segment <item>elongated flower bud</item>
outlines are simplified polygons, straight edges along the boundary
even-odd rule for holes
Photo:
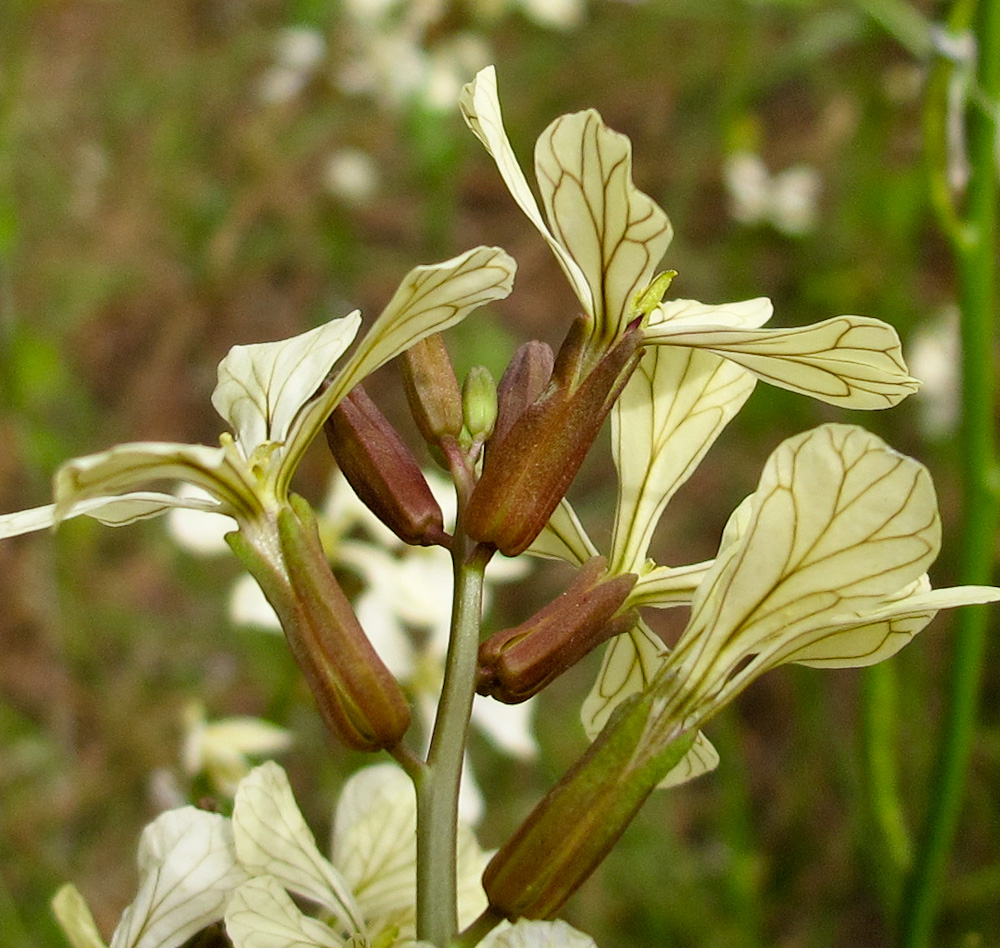
[[[442,512],[430,489],[416,460],[407,445],[359,384],[346,397],[326,422],[325,430],[330,450],[348,481],[364,504],[394,533],[408,545],[447,544],[448,537],[443,528]]]
[[[513,425],[530,405],[538,399],[548,385],[553,371],[554,355],[550,346],[537,340],[523,343],[517,350],[508,365],[497,388],[498,402],[497,420],[493,436],[497,442],[502,441]]]
[[[448,351],[440,334],[433,334],[411,346],[403,355],[402,364],[405,390],[410,409],[419,431],[429,445],[436,446],[445,438],[458,436],[463,426],[463,410],[461,394]]]
[[[593,368],[574,389],[568,381],[579,369],[584,339],[571,329],[575,345],[562,347],[553,372],[553,385],[520,416],[500,442],[495,439],[488,445],[483,474],[470,499],[466,520],[467,533],[476,541],[491,543],[509,557],[523,552],[543,528],[577,473],[605,418],[641,358],[641,336],[637,328],[627,332],[615,348],[604,354]]]
[[[509,841],[492,857],[482,879],[492,910],[509,919],[521,917],[541,919],[554,917],[568,898],[579,888],[612,848],[660,780],[685,756],[694,739],[694,733],[682,733],[664,746],[648,738],[658,710],[655,694],[645,691],[625,700],[617,709],[590,748],[539,803]]]
[[[568,588],[558,597],[520,625],[495,634],[480,645],[477,691],[509,704],[526,700],[604,641],[633,627],[638,617],[633,609],[616,616],[638,577],[630,573],[605,579],[607,560],[603,557],[594,557],[581,568]]]
[[[279,617],[289,646],[313,694],[326,727],[348,745],[358,750],[375,751],[396,746],[410,725],[410,709],[402,689],[374,650],[332,572],[321,545],[312,511],[303,499],[292,496],[291,505],[278,513],[277,536],[269,535],[258,546],[237,531],[227,535],[231,547],[258,582]],[[281,554],[279,563],[273,559],[275,552]]]

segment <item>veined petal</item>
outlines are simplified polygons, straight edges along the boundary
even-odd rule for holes
[[[55,517],[57,522],[72,513],[83,500],[98,498],[114,503],[122,502],[122,493],[140,485],[162,480],[181,481],[201,487],[218,502],[217,512],[238,518],[252,518],[261,507],[257,490],[232,448],[155,442],[136,442],[119,445],[107,451],[71,460],[58,469],[54,477]],[[196,499],[172,497],[168,506],[210,509],[204,502]],[[163,511],[153,509],[152,514],[147,504],[144,517]],[[122,513],[111,507],[113,522]],[[140,499],[156,495],[138,494]]]
[[[345,944],[330,928],[319,921],[304,915],[275,878],[270,876],[262,876],[248,881],[235,892],[225,915],[227,933],[236,948],[341,948]]]
[[[842,407],[860,409],[875,409],[891,407],[916,390],[920,383],[908,375],[896,330],[881,321],[861,316],[838,316],[813,325],[803,327],[750,330],[734,329],[724,325],[693,326],[683,321],[677,324],[666,322],[644,329],[645,344],[689,346],[708,350],[740,364],[760,378],[773,384]]]
[[[671,330],[680,330],[682,326],[701,326],[726,327],[737,329],[759,329],[773,316],[773,305],[766,296],[723,304],[709,304],[687,299],[675,299],[663,302],[650,314],[647,326],[652,327],[662,324],[668,324]]]
[[[356,310],[348,315],[291,338],[275,342],[232,347],[218,367],[218,383],[212,395],[212,404],[231,427],[244,454],[248,458],[260,445],[285,442],[296,417],[306,402],[313,398],[336,362],[354,340],[361,322],[360,311]]]
[[[593,317],[596,307],[590,285],[580,266],[554,236],[548,227],[506,135],[498,96],[495,66],[488,66],[480,71],[473,80],[463,88],[460,98],[461,110],[467,124],[493,158],[502,177],[515,201],[550,246],[586,313]]]
[[[822,637],[823,631],[846,615],[873,610],[924,572],[940,547],[940,525],[932,482],[923,465],[888,448],[878,437],[858,427],[840,424],[823,426],[783,442],[769,458],[749,506],[738,507],[742,519],[749,508],[749,519],[741,535],[734,530],[694,596],[690,621],[671,659],[699,702],[711,702],[725,689],[729,695],[759,674]]]
[[[641,619],[632,632],[618,636],[608,644],[598,677],[582,707],[581,716],[586,734],[590,740],[594,740],[606,723],[614,709],[629,696],[645,688],[662,665],[667,652],[664,644]],[[720,759],[714,748],[704,735],[699,733],[689,751],[658,785],[661,789],[679,785],[713,769]]]
[[[482,941],[482,948],[597,948],[596,943],[587,935],[573,928],[562,920],[546,921],[527,920],[522,918],[511,925],[494,930]]]
[[[237,854],[242,865],[253,876],[271,875],[288,890],[317,902],[332,912],[348,931],[364,931],[363,917],[343,876],[320,852],[296,804],[285,771],[274,762],[267,762],[253,770],[241,783],[236,794],[232,822]]]
[[[221,512],[218,501],[212,500],[179,499],[173,495],[156,492],[133,492],[116,496],[102,497],[93,497],[73,503],[67,511],[57,518],[57,504],[52,504],[0,516],[0,539],[16,536],[54,526],[58,522],[84,515],[89,516],[109,526],[122,526],[144,519],[154,518],[176,507],[187,507],[201,511]]]
[[[52,898],[51,905],[57,920],[72,948],[107,948],[101,937],[89,907],[79,890],[73,884],[64,884]]]
[[[631,143],[627,137],[608,128],[593,109],[556,118],[538,139],[535,152],[535,166],[540,193],[554,237],[578,265],[589,285],[596,337],[608,346],[623,332],[632,315],[631,301],[647,287],[672,238],[672,229],[665,213],[652,199],[636,188],[632,180]]]
[[[373,930],[398,925],[404,937],[411,937],[415,926],[416,876],[416,802],[412,784],[403,772],[393,764],[382,764],[360,770],[345,785],[338,802],[334,827],[332,852],[334,860],[356,893],[358,904]],[[480,880],[487,859],[468,827],[460,826],[458,846],[458,890],[460,924],[469,924],[485,908],[486,902]]]
[[[666,608],[689,604],[692,600],[695,592],[714,561],[711,560],[679,567],[655,566],[640,575],[625,602],[624,607],[650,606],[656,608]]]
[[[866,613],[842,618],[808,646],[790,654],[783,660],[815,667],[834,668],[867,666],[881,661],[894,655],[931,621],[939,609],[1000,601],[1000,588],[980,586],[967,586],[931,589],[926,573],[921,579],[881,606]]]
[[[504,298],[511,292],[516,264],[503,249],[480,246],[439,264],[416,267],[407,274],[387,306],[365,335],[326,390],[299,413],[286,439],[288,443],[281,465],[280,489],[285,489],[303,453],[336,407],[352,388],[370,374],[420,340],[457,324],[475,309],[491,301]]]
[[[609,568],[613,573],[632,572],[642,575],[650,541],[665,506],[695,469],[728,422],[735,416],[755,387],[755,378],[745,369],[714,354],[693,349],[657,348],[647,351],[612,411],[612,452],[619,475],[619,489]]]
[[[562,560],[577,566],[600,554],[587,534],[569,501],[563,498],[555,509],[549,521],[532,543],[526,552],[539,557]]]
[[[188,807],[166,812],[147,826],[142,835],[138,852],[140,881],[136,898],[125,911],[110,943],[110,948],[175,948],[201,929],[221,919],[233,891],[248,878],[236,860],[230,824],[223,816]]]

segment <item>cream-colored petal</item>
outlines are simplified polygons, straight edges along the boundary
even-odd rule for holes
[[[481,942],[482,948],[598,948],[591,937],[573,928],[562,920],[542,921],[520,919],[511,925],[496,929]]]
[[[714,561],[710,560],[681,567],[656,566],[640,574],[636,583],[623,605],[627,608],[632,607],[648,606],[656,608],[670,608],[691,603],[695,592]]]
[[[359,905],[370,926],[376,930],[398,924],[403,937],[411,937],[415,927],[416,873],[416,802],[412,784],[403,772],[392,763],[366,768],[352,776],[345,785],[338,802],[334,827],[332,851],[334,861],[354,890]],[[460,923],[469,924],[482,911],[486,904],[480,880],[487,859],[468,827],[460,826],[458,845],[458,893]]]
[[[663,643],[642,620],[630,633],[618,636],[608,644],[598,677],[583,705],[581,715],[585,731],[589,739],[593,740],[605,725],[612,712],[624,699],[646,687],[662,664],[667,652]],[[704,735],[699,733],[690,750],[659,784],[660,789],[676,786],[713,769],[718,763],[718,754]]]
[[[497,89],[495,66],[488,66],[479,72],[474,79],[463,88],[460,98],[460,107],[466,122],[494,160],[505,184],[518,205],[549,245],[587,314],[594,315],[596,304],[586,276],[568,251],[558,242],[549,229],[514,153],[504,129]]]
[[[345,944],[328,926],[303,914],[274,877],[262,876],[249,881],[235,891],[225,916],[227,933],[235,948],[340,948]]]
[[[312,399],[335,364],[354,340],[361,322],[360,311],[356,311],[292,338],[270,343],[234,346],[218,366],[218,384],[212,395],[212,404],[233,430],[244,454],[249,457],[260,445],[284,442],[297,415],[305,403]]]
[[[648,547],[663,510],[678,488],[685,483],[729,421],[735,416],[755,387],[755,377],[739,366],[709,352],[661,346],[646,352],[612,411],[612,454],[618,471],[619,487],[609,569],[616,573],[644,571]]]
[[[574,510],[567,499],[563,498],[552,514],[549,521],[527,550],[532,555],[544,558],[557,559],[576,565],[581,565],[593,556],[600,554],[586,532]]]
[[[621,334],[633,316],[631,304],[635,297],[646,289],[672,238],[672,229],[665,213],[652,199],[636,188],[632,180],[631,143],[627,137],[608,128],[593,109],[557,117],[539,137],[535,152],[536,175],[545,211],[554,237],[578,265],[589,284],[596,338],[608,345]]]
[[[759,329],[773,316],[773,305],[766,296],[741,301],[722,304],[709,304],[687,299],[675,299],[663,302],[651,312],[647,326],[652,327],[667,323],[670,330],[679,330],[684,326],[702,326],[725,327],[736,329]]]
[[[107,948],[100,935],[89,907],[82,895],[73,884],[64,884],[52,898],[51,905],[54,914],[72,948]]]
[[[581,717],[585,731],[589,739],[593,740],[604,726],[615,707],[628,697],[646,687],[662,664],[666,650],[663,643],[641,619],[634,629],[628,633],[617,636],[608,643],[598,676],[581,709]]]
[[[236,794],[232,821],[236,850],[241,863],[252,876],[272,875],[287,889],[318,903],[327,909],[350,931],[363,930],[363,921],[348,884],[340,873],[320,852],[298,808],[284,770],[274,762],[268,762],[256,768],[241,782]]]
[[[505,298],[511,292],[516,264],[503,249],[480,246],[439,264],[416,267],[406,275],[390,302],[370,328],[326,390],[306,406],[296,419],[287,437],[288,445],[282,458],[278,489],[285,489],[304,452],[335,408],[352,388],[377,369],[425,337],[456,325],[474,310],[492,301]]]
[[[143,831],[138,852],[139,885],[136,897],[123,914],[110,943],[110,948],[176,948],[192,935],[222,918],[233,891],[248,878],[236,859],[231,826],[224,817],[188,806],[162,814]]]
[[[57,518],[57,504],[52,504],[0,516],[0,539],[16,536],[52,527],[58,522],[84,515],[89,516],[109,526],[121,526],[161,515],[181,505],[197,511],[217,513],[221,512],[217,501],[194,502],[180,501],[171,494],[156,492],[137,492],[115,496],[87,498],[74,503]]]
[[[732,694],[763,671],[822,637],[823,631],[849,613],[872,610],[923,573],[936,556],[940,545],[940,525],[932,482],[923,465],[888,448],[879,438],[859,427],[828,424],[783,442],[768,460],[749,506],[749,523],[740,536],[725,545],[694,596],[691,619],[671,660],[702,708],[723,693]]]
[[[925,576],[907,592],[869,612],[852,617],[844,617],[808,646],[789,655],[785,660],[815,667],[834,668],[867,666],[893,656],[931,621],[940,609],[1000,601],[1000,588],[981,586],[964,586],[931,590]]]
[[[838,316],[811,326],[752,330],[733,329],[727,326],[661,323],[643,331],[647,344],[689,346],[711,351],[735,362],[772,384],[845,408],[876,409],[891,407],[918,389],[919,383],[908,374],[895,329],[881,321],[861,316]]]
[[[471,718],[473,724],[498,748],[509,755],[525,760],[535,758],[538,753],[538,745],[533,733],[532,724],[536,702],[530,699],[516,704],[503,704],[492,699],[477,695],[474,701]]]
[[[69,516],[81,501],[99,497],[106,501],[128,501],[133,495],[122,497],[122,493],[152,482],[165,481],[182,481],[202,488],[216,500],[218,512],[241,519],[253,517],[260,508],[258,489],[231,446],[214,447],[156,442],[136,442],[119,445],[103,452],[70,460],[59,468],[54,477],[55,516],[57,521]],[[213,509],[205,503],[194,498],[171,497],[169,507],[185,506],[194,509]],[[153,502],[158,495],[140,494],[145,517],[161,512]],[[129,522],[120,518],[128,509],[111,507],[107,513],[118,522]]]

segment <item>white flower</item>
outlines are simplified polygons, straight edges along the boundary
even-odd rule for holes
[[[770,223],[779,231],[792,236],[801,236],[813,230],[816,224],[821,181],[817,170],[805,165],[797,165],[772,175],[758,154],[747,151],[736,151],[727,158],[724,169],[724,178],[731,204],[731,214],[738,222],[746,224]]]
[[[291,101],[300,93],[321,63],[326,53],[326,43],[324,37],[314,28],[302,26],[290,26],[281,31],[275,44],[275,63],[261,77],[258,87],[259,98],[266,104],[277,105]]]
[[[320,390],[331,370],[353,340],[360,324],[360,313],[354,313],[282,342],[234,347],[219,366],[219,382],[212,396],[213,404],[234,431],[220,436],[220,447],[152,442],[122,444],[108,451],[67,462],[55,475],[55,505],[0,516],[0,538],[41,529],[74,516],[87,515],[111,525],[120,525],[185,507],[235,519],[250,544],[260,543],[263,556],[273,558],[273,549],[261,538],[273,533],[277,512],[287,506],[290,480],[303,454],[339,402],[363,378],[425,336],[459,322],[475,307],[509,293],[514,267],[509,257],[499,249],[477,248],[441,264],[415,268],[327,388]],[[138,486],[162,481],[178,481],[203,489],[209,498],[139,490]]]
[[[188,806],[166,812],[147,826],[142,835],[138,852],[139,884],[136,897],[123,914],[110,942],[110,948],[177,948],[198,931],[222,919],[233,891],[250,877],[238,863],[230,821],[222,816]],[[53,909],[73,948],[105,948],[84,898],[71,884],[58,890],[53,900]]]
[[[635,320],[642,319],[643,345],[695,347],[736,362],[767,382],[844,407],[871,409],[889,407],[916,390],[918,383],[908,375],[895,331],[887,324],[869,317],[846,315],[801,328],[760,329],[773,312],[766,298],[716,306],[685,300],[660,303],[670,278],[667,274],[653,281],[654,270],[670,242],[673,231],[663,210],[631,182],[631,144],[626,137],[608,129],[594,109],[557,117],[539,137],[535,151],[536,176],[544,210],[543,214],[521,169],[504,130],[493,66],[486,68],[464,89],[461,104],[466,122],[492,156],[513,198],[549,245],[581,303],[590,324],[588,348],[596,354],[609,350]]]
[[[922,387],[916,398],[920,428],[925,436],[934,439],[942,439],[952,434],[958,422],[959,412],[959,391],[961,350],[959,334],[959,319],[957,310],[950,308],[915,332],[908,349],[912,369],[922,380]]]
[[[182,750],[182,762],[187,775],[192,776],[204,773],[217,793],[230,798],[235,792],[238,784],[251,770],[250,757],[269,757],[288,749],[292,742],[292,735],[288,730],[261,719],[249,716],[238,716],[209,721],[201,704],[194,701],[184,709],[185,738]]]
[[[333,195],[351,204],[360,204],[371,198],[378,188],[378,174],[371,156],[358,148],[342,148],[331,155],[327,160],[324,170],[323,179],[327,190]]]

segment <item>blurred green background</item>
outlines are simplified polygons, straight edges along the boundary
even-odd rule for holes
[[[701,0],[568,3],[339,3],[326,0],[1,0],[0,50],[0,512],[48,502],[50,474],[63,459],[134,439],[215,442],[222,425],[208,403],[218,362],[232,344],[280,339],[359,306],[371,320],[412,265],[447,258],[479,242],[504,246],[520,263],[515,293],[448,336],[458,366],[484,363],[498,376],[516,344],[533,336],[557,345],[576,309],[557,267],[456,111],[457,84],[495,61],[510,139],[527,167],[535,138],[558,113],[592,106],[634,142],[635,181],[669,212],[677,235],[663,264],[680,272],[671,293],[715,303],[765,294],[775,301],[774,326],[804,323],[839,313],[870,313],[895,325],[906,344],[947,329],[954,293],[950,259],[928,211],[920,132],[923,68],[857,7],[846,2]],[[151,775],[179,767],[182,707],[199,696],[212,716],[258,714],[294,730],[296,746],[281,758],[320,837],[342,775],[362,762],[327,743],[280,640],[234,627],[225,605],[236,562],[195,559],[176,548],[157,521],[115,531],[77,520],[57,532],[0,543],[0,946],[63,946],[47,905],[56,886],[72,879],[88,897],[106,936],[133,893],[136,836],[156,811]],[[890,731],[901,793],[904,824],[919,826],[939,723],[950,626],[944,614],[885,671],[832,673],[790,668],[766,676],[708,729],[723,756],[719,771],[675,792],[656,794],[600,872],[571,903],[566,916],[607,948],[885,945],[901,876],[868,793],[871,767],[863,748],[865,693],[891,693],[896,715],[875,720]],[[762,385],[668,512],[652,551],[666,563],[711,557],[727,514],[755,483],[762,461],[783,437],[824,420],[857,420],[931,466],[941,499],[947,542],[933,578],[939,586],[953,579],[955,499],[947,343],[937,343],[913,373],[928,375],[927,389],[891,412],[854,417]],[[937,945],[1000,945],[1000,677],[993,645],[983,714]],[[577,710],[597,668],[594,657],[542,696],[536,715],[541,761],[513,764],[476,739],[476,770],[493,806],[479,833],[493,847],[585,746]],[[571,494],[597,535],[611,525],[614,476],[602,441]],[[540,568],[524,588],[499,590],[492,624],[516,622],[558,589],[563,575]],[[298,488],[318,501],[331,467],[324,448],[309,455]],[[397,373],[390,365],[368,390],[402,424]],[[756,179],[732,189],[739,157],[755,156]],[[681,614],[656,617],[665,635],[684,621]]]

